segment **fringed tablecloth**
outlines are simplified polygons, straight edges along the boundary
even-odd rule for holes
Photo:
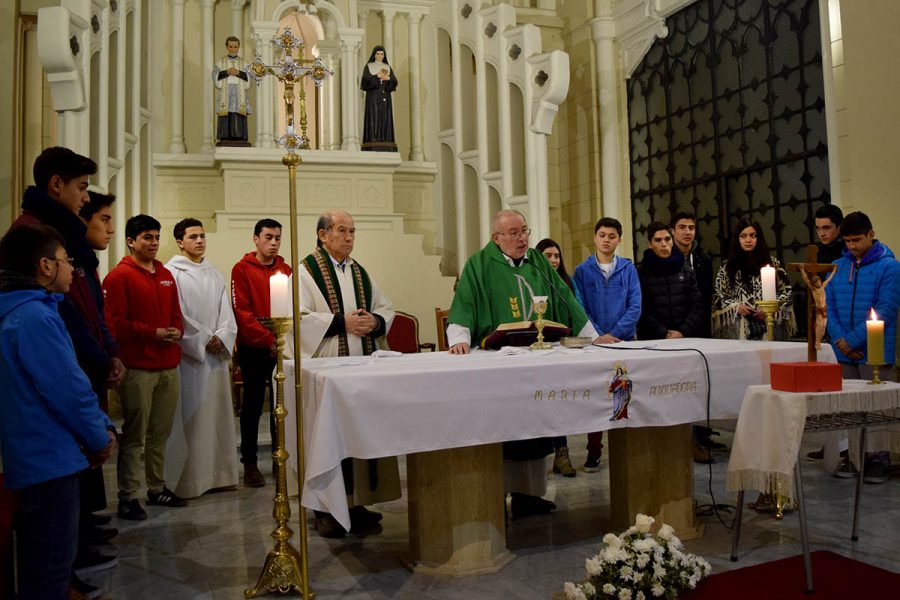
[[[844,380],[842,391],[811,393],[796,393],[773,390],[769,385],[749,386],[742,403],[727,471],[726,490],[733,491],[752,489],[794,497],[794,471],[807,416],[844,413],[879,412],[894,414],[900,407],[900,383],[886,382],[881,385],[871,385],[861,380]],[[877,449],[888,449],[886,436],[874,436]]]

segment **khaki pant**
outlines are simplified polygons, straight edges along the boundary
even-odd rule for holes
[[[118,388],[124,421],[118,457],[117,473],[120,501],[133,499],[140,488],[140,467],[142,450],[144,455],[144,466],[147,489],[155,493],[161,492],[165,484],[164,469],[165,449],[172,427],[179,396],[179,377],[177,368],[163,370],[151,370],[128,369],[125,378]]]

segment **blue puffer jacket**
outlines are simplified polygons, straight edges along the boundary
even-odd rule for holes
[[[616,257],[616,264],[608,280],[604,275],[597,262],[595,255],[591,255],[576,268],[573,281],[578,291],[579,300],[599,335],[608,333],[622,340],[633,340],[636,336],[637,323],[641,315],[642,295],[637,271],[631,260],[621,257]]]
[[[898,307],[900,303],[900,266],[893,253],[888,247],[875,240],[873,245],[858,263],[848,250],[844,249],[842,258],[834,262],[839,268],[826,288],[828,322],[827,331],[831,340],[845,339],[852,349],[862,350],[864,356],[861,360],[855,361],[842,353],[832,344],[838,362],[851,363],[865,363],[867,358],[867,341],[866,322],[873,307],[885,327],[885,359],[887,364],[893,364],[895,360]]]
[[[101,451],[109,441],[107,430],[113,425],[99,407],[97,397],[76,359],[72,343],[57,309],[62,296],[35,287],[5,291],[0,284],[0,434],[5,482],[8,488],[18,489],[78,472],[89,466],[83,451]]]

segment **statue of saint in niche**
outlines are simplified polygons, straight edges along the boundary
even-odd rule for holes
[[[248,97],[248,90],[250,86],[250,76],[248,66],[239,55],[240,41],[236,36],[229,36],[226,40],[227,55],[218,61],[212,74],[216,89],[215,106],[217,117],[217,146],[249,146],[248,137],[247,115],[252,113]]]
[[[392,109],[392,101],[391,94],[397,87],[398,82],[388,61],[384,47],[380,45],[373,48],[368,64],[364,67],[361,79],[361,88],[366,94],[362,150],[369,151],[396,152],[398,147],[395,142]]]

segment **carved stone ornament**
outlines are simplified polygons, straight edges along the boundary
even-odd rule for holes
[[[76,36],[72,35],[70,39],[70,46],[73,56],[77,56],[80,51],[80,45]]]
[[[484,29],[485,35],[489,38],[493,38],[493,37],[497,31],[497,26],[491,21]]]
[[[520,55],[522,51],[520,47],[516,44],[513,44],[510,48],[508,54],[512,61],[516,61]]]
[[[470,4],[465,4],[462,8],[460,12],[464,19],[468,19],[471,14],[473,10]]]

